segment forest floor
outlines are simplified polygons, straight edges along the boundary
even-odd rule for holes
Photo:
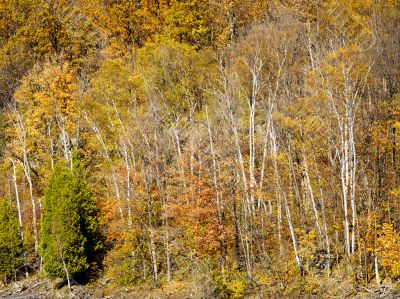
[[[127,298],[172,298],[176,299],[191,298],[198,298],[191,287],[186,282],[175,282],[172,284],[156,288],[153,288],[146,285],[142,285],[129,287],[111,287],[107,285],[108,281],[106,278],[87,285],[76,285],[72,286],[72,293],[69,292],[67,286],[57,289],[56,286],[60,281],[46,278],[36,277],[32,277],[17,282],[11,283],[6,286],[0,285],[0,298],[19,299],[36,299],[40,298],[47,299],[75,298],[79,299],[94,298],[108,298],[112,299]]]
[[[30,278],[9,284],[5,286],[0,285],[0,298],[17,299],[52,299],[73,298],[80,299],[99,298],[120,299],[127,298],[138,299],[142,298],[151,299],[162,299],[219,298],[211,293],[207,294],[202,291],[200,286],[195,286],[192,282],[184,281],[175,281],[157,288],[153,288],[147,285],[141,285],[129,287],[113,287],[109,283],[110,279],[101,279],[87,285],[73,285],[71,294],[66,286],[60,289],[55,287],[60,281],[35,276]],[[246,294],[244,298],[254,299],[269,298],[372,298],[382,298],[389,299],[400,298],[400,290],[393,285],[383,285],[380,287],[355,289],[346,283],[340,283],[331,278],[322,288],[326,291],[321,290],[314,295],[286,294],[276,294],[265,289],[260,289]]]

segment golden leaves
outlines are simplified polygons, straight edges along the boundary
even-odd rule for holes
[[[377,241],[377,248],[376,252],[378,256],[380,264],[388,269],[392,278],[400,277],[400,235],[396,232],[391,224],[385,223],[381,227],[380,235]]]

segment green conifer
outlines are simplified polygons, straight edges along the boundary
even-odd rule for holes
[[[8,200],[2,199],[0,201],[0,273],[6,277],[11,274],[15,274],[18,269],[23,265],[23,259],[22,252],[23,254],[22,241],[20,235],[18,220],[16,212],[13,206],[9,202]]]
[[[42,222],[41,252],[43,259],[44,270],[48,276],[53,277],[71,276],[84,273],[89,269],[90,265],[95,259],[97,254],[101,248],[100,228],[97,218],[97,212],[96,201],[87,186],[86,178],[82,167],[78,159],[74,164],[72,170],[65,165],[59,165],[55,167],[47,189],[45,193],[43,217]]]

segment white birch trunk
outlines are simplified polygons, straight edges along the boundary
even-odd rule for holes
[[[17,181],[17,177],[15,161],[12,159],[9,160],[11,161],[13,168],[13,173],[12,177],[14,186],[16,199],[18,216],[21,241],[22,247],[22,254],[24,259],[25,273],[26,277],[29,277],[29,275],[27,267],[27,259],[25,249],[25,244],[23,226],[23,221],[22,216],[21,205],[19,195],[18,185]]]
[[[37,220],[36,205],[36,201],[34,197],[33,187],[31,175],[31,171],[27,153],[27,138],[26,129],[24,125],[20,115],[16,108],[14,106],[13,111],[17,119],[19,127],[20,127],[21,131],[18,137],[22,147],[22,152],[23,158],[22,162],[20,162],[23,168],[25,176],[27,180],[29,188],[29,192],[32,206],[33,229],[34,237],[34,245],[35,253],[39,252],[38,251],[38,233]]]

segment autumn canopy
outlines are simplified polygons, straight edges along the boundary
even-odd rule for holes
[[[155,290],[170,287],[183,296],[186,290],[196,298],[289,297],[325,296],[335,298],[395,288],[400,276],[400,115],[400,5],[398,1],[351,0],[298,1],[259,0],[0,0],[0,278],[5,284],[28,277],[59,277],[80,284],[92,284],[110,277],[109,289],[145,287]]]

